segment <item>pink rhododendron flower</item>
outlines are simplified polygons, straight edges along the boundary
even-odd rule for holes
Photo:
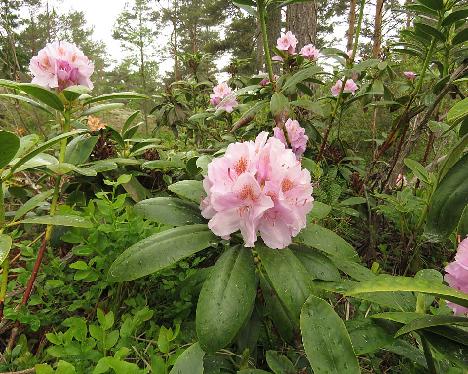
[[[223,109],[230,114],[234,109],[234,108],[238,106],[238,103],[233,93],[232,89],[228,86],[226,82],[224,82],[219,84],[213,88],[213,92],[210,96],[210,104],[218,109]]]
[[[223,99],[219,104],[216,105],[217,109],[222,109],[229,113],[233,112],[233,111],[238,105],[238,103],[234,95],[231,94]]]
[[[351,58],[353,54],[353,50],[351,49],[352,50],[348,50],[346,54],[347,54],[349,58]]]
[[[56,41],[58,42],[48,43],[45,48],[39,51],[37,56],[32,57],[29,67],[33,76],[32,83],[48,88],[62,90],[70,86],[77,85],[82,85],[92,89],[93,85],[90,78],[94,71],[94,64],[73,44],[63,41]]]
[[[281,62],[285,61],[284,60],[281,56],[277,55],[276,55],[272,57],[272,61]]]
[[[281,141],[284,145],[288,146],[288,141],[297,159],[300,159],[306,149],[308,137],[305,133],[305,129],[301,127],[297,120],[288,119],[285,124],[284,128],[285,127],[287,135],[287,141],[285,135],[284,130],[279,127],[274,127],[274,136]]]
[[[310,60],[314,61],[318,59],[319,55],[319,50],[315,48],[316,47],[312,44],[308,44],[303,47],[300,52],[300,55]]]
[[[415,73],[411,71],[406,71],[403,73],[405,77],[409,80],[414,80],[416,77],[416,73]]]
[[[201,203],[202,215],[209,220],[208,226],[217,235],[225,239],[237,231],[241,232],[246,247],[253,247],[259,234],[267,246],[274,248],[285,248],[306,224],[306,216],[311,209],[313,203],[311,178],[309,172],[301,167],[292,150],[286,148],[281,141],[262,131],[254,141],[233,143],[228,146],[225,155],[212,161],[208,167],[208,174],[202,183],[208,196]]]
[[[456,256],[454,261],[448,264],[445,269],[447,273],[444,278],[449,285],[449,286],[458,290],[465,293],[468,293],[468,236],[459,244]],[[468,308],[455,304],[451,302],[447,302],[447,305],[453,310],[454,314],[468,314]]]
[[[355,82],[351,79],[348,79],[345,84],[345,86],[343,90],[343,93],[350,93],[354,95],[356,90],[358,89],[358,87]],[[335,84],[331,89],[331,92],[334,97],[338,96],[341,90],[342,86],[342,80],[338,80]]]
[[[277,39],[277,49],[282,51],[286,51],[290,54],[294,54],[298,42],[294,34],[290,31],[289,31],[284,34],[282,34],[280,38]]]

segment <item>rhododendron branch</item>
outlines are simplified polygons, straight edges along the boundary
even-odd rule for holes
[[[24,294],[19,307],[26,305],[28,301],[38,274],[47,245],[52,235],[54,227],[53,225],[47,225],[46,232],[38,252],[36,260],[31,274],[28,280]],[[50,211],[50,216],[54,216],[56,212],[60,193],[60,187],[62,179],[62,175],[58,175],[55,180],[55,184],[53,196]],[[70,128],[70,109],[67,108],[63,114],[64,118],[62,124],[62,132],[67,133]],[[60,164],[64,162],[66,149],[68,138],[62,140],[60,148],[59,161]]]
[[[263,43],[265,58],[265,63],[267,68],[269,79],[274,88],[274,77],[270,52],[269,45],[267,29],[266,20],[266,8],[264,0],[257,0],[257,7],[261,29]]]

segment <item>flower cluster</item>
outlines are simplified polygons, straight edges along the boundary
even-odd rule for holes
[[[301,167],[292,150],[286,148],[281,141],[273,137],[268,138],[268,133],[262,131],[254,141],[230,143],[224,156],[213,160],[208,167],[208,173],[203,183],[207,196],[201,203],[202,215],[209,220],[208,226],[217,235],[225,239],[240,229],[246,247],[253,247],[259,233],[265,244],[271,248],[285,248],[306,224],[306,217],[313,205],[311,177],[309,172]]]
[[[238,105],[236,98],[233,93],[232,89],[228,86],[226,82],[224,82],[219,84],[213,88],[213,92],[210,96],[210,104],[219,109],[223,109],[230,114]]]
[[[468,236],[460,243],[454,261],[448,264],[445,269],[447,273],[444,278],[445,280],[451,287],[468,294]],[[448,306],[453,310],[455,314],[468,314],[468,308],[455,304],[451,302],[447,302]]]
[[[48,88],[62,90],[70,86],[77,85],[85,86],[92,89],[93,85],[90,78],[94,71],[94,64],[73,44],[63,41],[56,41],[58,42],[49,43],[40,51],[37,56],[32,57],[29,68],[33,76],[32,83]]]
[[[278,127],[274,127],[274,136],[287,146],[289,141],[292,150],[296,156],[299,161],[304,151],[305,153],[308,137],[305,133],[305,129],[301,127],[297,120],[288,119],[284,126],[287,136],[286,140],[285,132],[282,128]]]
[[[319,50],[312,44],[307,44],[301,49],[300,54],[303,57],[312,61],[316,61],[318,59],[319,55]]]
[[[355,83],[353,79],[347,79],[343,90],[343,93],[350,93],[354,95],[356,90],[358,89],[358,87],[356,83]],[[338,96],[341,91],[343,83],[342,80],[338,80],[335,84],[335,85],[331,87],[331,92],[334,97]]]
[[[290,54],[294,54],[298,41],[294,34],[290,31],[287,31],[286,33],[280,36],[277,40],[277,49],[281,51],[285,51]]]
[[[287,31],[287,32],[281,35],[277,40],[277,49],[286,53],[292,55],[296,54],[296,49],[298,42],[297,38],[291,31]],[[318,59],[319,55],[319,50],[312,44],[306,44],[300,51],[300,55],[309,60],[314,61]],[[274,61],[284,61],[283,57],[279,56],[273,56],[272,59]]]

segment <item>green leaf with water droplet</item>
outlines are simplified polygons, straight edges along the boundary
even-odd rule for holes
[[[64,226],[82,228],[92,228],[93,224],[88,220],[84,218],[79,216],[69,215],[56,215],[54,216],[38,216],[24,219],[19,223],[30,224],[40,224],[49,225]]]
[[[356,358],[350,338],[343,321],[336,313],[332,307],[323,299],[311,295],[305,303],[302,309],[300,320],[300,324],[304,349],[315,374],[327,374],[334,373],[359,374],[360,370],[357,358]]]
[[[197,307],[196,318],[196,329],[200,344],[205,351],[214,352],[225,347],[232,342],[244,324],[251,314],[255,300],[257,283],[252,253],[250,249],[239,247],[227,249],[216,263],[201,291]]]
[[[303,304],[311,292],[312,280],[309,274],[300,261],[293,253],[290,249],[275,250],[262,245],[258,245],[256,249],[260,257],[262,265],[266,271],[269,280],[281,303],[284,307],[290,319],[297,324],[299,320],[300,311]]]
[[[328,254],[333,255],[352,260],[358,260],[359,257],[353,247],[343,239],[332,231],[315,224],[308,224],[308,226],[296,237],[295,242],[299,242],[311,247],[316,248]]]
[[[205,219],[201,216],[199,206],[191,202],[176,198],[168,197],[158,197],[141,201],[135,205],[134,209],[136,213],[147,219],[157,222],[173,226],[183,226],[193,224],[205,223]]]
[[[206,196],[206,194],[201,181],[193,180],[182,180],[171,185],[167,187],[170,191],[181,197],[196,203],[199,204],[203,196]]]
[[[179,227],[161,232],[153,235],[135,244],[123,252],[114,262],[111,266],[108,276],[110,281],[128,281],[137,279],[147,275],[161,270],[176,263],[182,259],[191,256],[199,251],[208,247],[213,243],[217,243],[217,238],[209,229],[207,225],[201,224],[199,225],[191,225]]]
[[[188,373],[197,374],[203,374],[204,372],[203,360],[205,353],[200,347],[199,343],[194,343],[181,354],[177,359],[174,365],[169,374],[184,374]]]

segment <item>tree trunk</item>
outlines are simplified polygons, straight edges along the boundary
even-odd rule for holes
[[[299,48],[307,44],[316,44],[317,26],[317,7],[316,0],[306,2],[288,5],[287,10],[287,18],[286,16],[287,29],[291,31],[297,37]]]
[[[351,50],[353,47],[354,32],[355,28],[356,12],[356,0],[350,0],[350,7],[348,17],[348,30],[346,36],[347,34],[347,46],[346,44],[347,51]]]
[[[382,34],[382,25],[383,11],[383,7],[385,0],[377,0],[376,5],[375,15],[374,22],[374,27],[373,44],[372,55],[374,58],[378,58],[380,54],[381,50]]]

